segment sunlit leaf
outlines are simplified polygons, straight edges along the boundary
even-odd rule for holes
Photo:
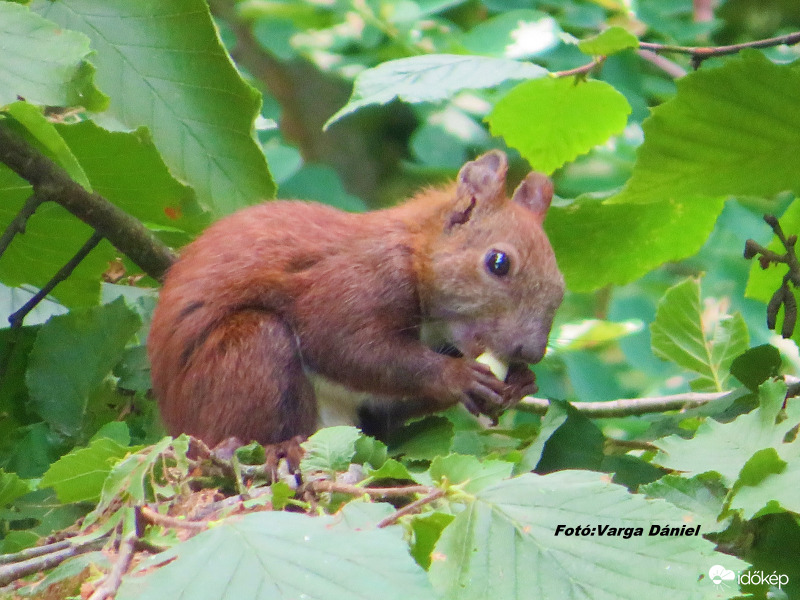
[[[355,598],[380,598],[386,600],[428,600],[433,596],[425,572],[413,562],[402,539],[388,530],[354,531],[343,526],[335,526],[335,519],[280,512],[260,512],[230,520],[198,535],[168,552],[157,555],[150,563],[163,563],[175,558],[167,565],[150,573],[127,575],[117,596],[118,600],[150,600],[182,597],[197,600],[292,600],[299,598],[334,600],[351,600]]]
[[[107,438],[101,438],[91,442],[88,447],[74,450],[56,461],[45,474],[40,482],[40,487],[53,487],[60,501],[64,503],[99,500],[105,479],[110,472],[114,463],[124,456],[130,450]]]
[[[704,526],[703,522],[690,512],[659,500],[647,500],[605,480],[602,474],[574,471],[563,471],[543,476],[529,474],[505,481],[481,491],[442,533],[435,549],[430,575],[436,589],[445,599],[528,598],[634,599],[663,597],[702,598],[715,596],[713,586],[703,578],[710,564],[722,560],[733,569],[743,564],[733,557],[717,554],[712,543],[698,535],[669,537],[650,535],[652,527]],[[565,535],[567,528],[581,527],[582,534]]]
[[[553,206],[549,210],[545,226],[569,289],[578,292],[596,290],[611,284],[623,285],[635,280],[667,261],[679,260],[695,254],[706,241],[723,206],[721,198],[694,204],[682,201],[662,202],[645,205],[621,205],[605,204],[599,199],[583,197],[566,206]]]
[[[91,0],[68,0],[57,2],[37,0],[30,4],[33,10],[63,27],[79,31],[88,36],[95,52],[90,59],[97,69],[96,82],[111,99],[108,112],[101,116],[131,129],[146,126],[166,163],[174,175],[194,188],[202,205],[218,216],[272,196],[275,190],[264,157],[253,136],[253,122],[259,110],[260,95],[240,77],[223,48],[205,2],[201,0],[176,0],[166,3],[156,0],[111,0],[98,4]]]
[[[621,132],[625,127],[631,108],[623,95],[607,83],[595,80],[582,82],[569,78],[544,78],[519,84],[497,103],[487,119],[492,133],[503,137],[508,145],[517,149],[528,161],[533,169],[550,174],[558,167],[608,140],[610,136]]]
[[[120,299],[110,304],[54,317],[40,330],[30,356],[26,379],[33,407],[52,429],[65,435],[77,435],[84,424],[86,406],[90,394],[104,379],[121,356],[126,344],[141,326],[140,318],[126,306],[124,300]]]
[[[734,359],[748,348],[748,334],[746,324],[740,314],[726,315],[721,304],[701,304],[700,280],[688,279],[669,289],[659,303],[655,320],[651,325],[651,336],[652,348],[655,355],[675,363],[700,375],[700,379],[694,384],[697,389],[725,390],[730,376],[729,369]]]
[[[781,409],[785,394],[785,385],[781,382],[766,382],[761,389],[759,408],[740,416],[730,423],[724,423],[708,418],[699,426],[693,438],[686,440],[676,434],[653,442],[661,450],[654,460],[655,463],[681,472],[689,476],[713,471],[721,475],[725,484],[730,487],[737,479],[742,468],[755,453],[766,448],[781,449],[784,444],[784,437],[800,420],[800,405],[790,405],[793,417],[776,423],[776,419]]]
[[[786,151],[800,144],[800,121],[794,99],[800,96],[800,71],[790,65],[776,65],[756,51],[746,51],[717,68],[705,67],[678,80],[676,96],[652,110],[652,116],[643,123],[645,141],[638,151],[633,173],[625,188],[610,201],[622,203],[642,203],[669,200],[704,202],[703,197],[737,195],[769,196],[786,189],[800,194],[800,172],[796,153]]]
[[[593,55],[609,55],[630,48],[637,48],[639,45],[639,40],[632,34],[622,27],[617,26],[613,26],[594,36],[582,40],[578,42],[578,47],[584,54]]]
[[[348,103],[328,120],[326,127],[361,108],[373,104],[385,104],[396,98],[410,103],[427,102],[445,99],[462,90],[495,87],[506,81],[542,77],[548,72],[543,68],[532,64],[506,59],[464,55],[434,54],[393,60],[362,72],[355,81],[352,95]]]
[[[0,2],[0,103],[0,107],[23,98],[35,104],[54,106],[82,106],[91,110],[103,110],[109,100],[93,86],[94,68],[86,61],[91,51],[89,38],[78,32],[66,30],[34,13],[30,12],[26,6],[12,2]]]

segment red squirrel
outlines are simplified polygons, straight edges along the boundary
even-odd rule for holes
[[[434,412],[461,402],[472,412],[494,416],[537,388],[527,363],[537,363],[544,354],[555,311],[563,299],[564,282],[542,224],[553,193],[548,177],[532,171],[508,199],[506,192],[507,156],[492,150],[462,167],[455,182],[445,188],[428,190],[395,207],[362,214],[346,213],[325,205],[299,201],[271,201],[242,210],[215,223],[186,248],[168,272],[152,322],[148,341],[153,386],[168,432],[193,434],[212,446],[228,438],[274,444],[313,433],[318,427],[318,409],[311,377],[321,376],[354,391],[395,398],[413,398],[423,412]],[[511,364],[504,382],[497,379],[486,366],[473,360],[487,350]],[[426,326],[441,332],[459,352],[437,353],[420,338]]]

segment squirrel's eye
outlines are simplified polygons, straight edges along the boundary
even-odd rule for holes
[[[496,276],[501,277],[507,275],[511,268],[511,260],[507,253],[493,249],[488,252],[485,258],[485,264],[490,273]]]

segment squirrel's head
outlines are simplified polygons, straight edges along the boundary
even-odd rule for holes
[[[428,279],[433,284],[423,291],[422,303],[429,319],[447,326],[451,340],[464,355],[474,357],[488,349],[506,360],[534,363],[539,361],[544,354],[555,311],[563,299],[564,279],[558,268],[552,248],[542,226],[553,192],[552,182],[544,175],[532,171],[520,184],[509,199],[506,193],[507,158],[501,151],[491,151],[464,165],[458,175],[455,192],[444,208],[444,226],[426,256]]]

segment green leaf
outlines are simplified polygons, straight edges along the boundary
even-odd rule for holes
[[[800,488],[800,443],[796,439],[791,443],[784,443],[775,447],[765,448],[755,453],[744,466],[731,494],[730,509],[741,510],[745,519],[751,519],[764,514],[785,510],[800,513],[800,500],[796,491]],[[793,411],[796,418],[800,411]]]
[[[31,589],[36,592],[42,594],[46,594],[45,590],[50,590],[50,587],[60,582],[79,577],[84,571],[89,569],[107,572],[114,567],[111,558],[101,550],[76,555],[66,560],[57,567],[53,569],[41,580],[36,582]]]
[[[775,448],[764,448],[754,453],[750,459],[745,463],[741,470],[737,481],[737,485],[753,487],[758,486],[768,475],[781,473],[786,467],[787,463],[780,458]]]
[[[323,598],[327,600],[351,600],[355,598],[380,598],[384,600],[431,599],[432,590],[423,570],[417,566],[408,554],[405,543],[392,532],[385,530],[354,531],[335,524],[335,519],[328,517],[311,518],[303,515],[280,512],[260,512],[229,520],[146,562],[145,567],[173,560],[165,566],[145,574],[126,576],[116,598],[120,600],[150,600],[181,597],[199,600],[275,600],[303,598]]]
[[[396,98],[411,103],[428,102],[446,99],[465,89],[478,89],[495,87],[507,81],[542,77],[548,72],[541,67],[528,63],[505,59],[463,55],[431,54],[388,61],[359,74],[355,81],[352,95],[347,104],[330,118],[326,124],[325,129],[345,116],[371,104],[385,104]]]
[[[296,173],[280,184],[280,194],[282,198],[287,198],[316,201],[324,203],[349,212],[364,212],[367,207],[363,200],[349,193],[344,187],[340,177],[332,167],[326,165],[312,164],[306,164]]]
[[[702,306],[699,280],[690,278],[668,290],[658,305],[655,319],[651,326],[651,341],[654,354],[662,359],[669,360],[700,375],[694,388],[722,391],[728,388],[730,366],[734,359],[746,350],[749,342],[746,324],[740,314],[730,315],[725,314],[721,305]]]
[[[65,167],[72,177],[130,214],[150,225],[179,228],[191,232],[199,231],[204,224],[193,191],[173,178],[145,131],[129,133],[109,132],[88,121],[73,125],[50,125],[28,115],[24,123],[30,127],[45,151]],[[8,286],[28,284],[41,288],[75,253],[92,233],[92,229],[55,203],[46,203],[37,209],[35,216],[26,223],[26,235],[17,237],[4,254],[0,279]],[[108,262],[120,254],[104,239],[78,266],[69,278],[55,288],[53,295],[67,306],[95,305],[99,299],[101,275],[108,267]],[[30,185],[4,166],[0,166],[0,227],[7,227],[32,192]]]
[[[618,26],[612,26],[599,34],[585,39],[578,42],[578,47],[584,54],[596,56],[605,56],[619,52],[626,49],[639,47],[639,41],[634,35],[623,28]]]
[[[772,345],[766,344],[749,349],[734,359],[730,366],[730,373],[752,391],[756,391],[760,385],[769,379],[778,375],[782,362],[779,350]]]
[[[373,529],[384,519],[394,514],[396,511],[395,507],[387,502],[349,502],[342,507],[337,513],[341,523],[353,531]],[[396,534],[402,535],[400,528],[393,528],[392,531]]]
[[[800,194],[800,172],[795,154],[785,150],[795,147],[800,139],[800,124],[792,99],[800,96],[800,71],[792,65],[775,65],[758,51],[745,51],[716,68],[702,68],[678,80],[676,96],[656,108],[643,124],[645,141],[638,151],[633,173],[625,188],[610,201],[621,203],[643,203],[666,200],[703,201],[703,197],[738,195],[768,196],[788,189]]]
[[[740,416],[730,423],[720,423],[708,417],[698,428],[693,438],[688,441],[675,434],[653,442],[660,451],[652,461],[656,464],[691,475],[712,471],[720,474],[726,486],[731,487],[737,479],[741,470],[749,459],[758,451],[767,448],[781,449],[786,433],[800,422],[800,405],[794,404],[787,405],[788,418],[776,424],[776,419],[783,405],[786,387],[782,382],[769,381],[760,387],[760,406],[749,413]]]
[[[599,468],[595,470],[613,474],[612,481],[625,487],[632,491],[636,491],[642,485],[655,481],[664,476],[666,471],[639,457],[628,454],[608,454],[603,457]]]
[[[387,461],[388,450],[386,444],[367,435],[361,435],[356,443],[356,453],[351,462],[364,465],[371,465],[374,469],[381,466]]]
[[[185,460],[188,445],[185,436],[176,438],[166,437],[155,444],[131,454],[114,465],[103,483],[100,501],[94,511],[87,516],[83,524],[85,529],[93,524],[109,507],[116,506],[121,502],[131,505],[142,504],[156,495],[147,493],[159,484],[152,472],[162,465],[163,455],[171,446],[177,463],[172,470],[170,481],[178,481],[188,473],[188,466]],[[179,490],[173,489],[172,496]],[[175,489],[180,484],[175,483]]]
[[[442,532],[453,520],[454,516],[446,513],[438,512],[433,512],[420,515],[415,515],[411,521],[411,529],[413,533],[413,537],[411,547],[411,553],[418,564],[427,570],[430,566],[432,553],[436,543],[440,537]]]
[[[322,429],[318,431],[302,444],[305,454],[300,464],[301,471],[306,474],[321,471],[333,474],[339,471],[347,471],[356,454],[356,444],[363,435],[357,428],[349,426],[335,426]]]
[[[679,200],[642,205],[621,205],[607,204],[596,198],[582,197],[567,206],[552,206],[548,212],[545,227],[569,289],[575,292],[587,292],[602,288],[610,284],[622,285],[632,282],[665,262],[679,260],[695,254],[706,241],[723,207],[723,199],[710,199],[702,204]],[[587,252],[591,252],[591,260],[587,260]]]
[[[152,386],[150,378],[150,364],[147,355],[147,349],[145,345],[141,345],[127,348],[121,360],[116,366],[114,370],[114,374],[118,379],[117,384],[119,388],[136,392],[143,395],[148,393]]]
[[[641,492],[652,498],[661,498],[680,508],[687,510],[699,516],[705,523],[712,524],[722,512],[727,490],[717,478],[699,475],[691,478],[682,477],[675,475],[667,475],[656,481],[640,487]],[[709,528],[705,531],[710,532],[714,528]]]
[[[264,446],[256,442],[252,442],[245,446],[241,446],[235,450],[235,456],[241,464],[250,465],[263,465],[266,460],[266,452]]]
[[[203,0],[177,0],[167,3],[156,0],[108,0],[100,8],[91,0],[68,0],[57,2],[37,0],[31,4],[32,9],[65,28],[81,31],[89,38],[96,53],[92,56],[98,84],[112,99],[106,117],[122,123],[131,130],[146,125],[171,172],[194,188],[202,205],[218,216],[273,196],[275,190],[262,153],[253,136],[253,122],[258,113],[260,101],[258,92],[242,80],[220,42],[207,5]]]
[[[112,421],[104,424],[92,437],[91,441],[98,440],[104,438],[111,440],[121,446],[127,447],[131,445],[131,438],[129,426],[126,422],[118,421]]]
[[[25,524],[26,529],[23,533],[24,537],[16,538],[20,541],[25,540],[29,546],[36,542],[38,538],[47,536],[56,531],[65,529],[74,525],[77,520],[85,514],[85,508],[75,504],[63,505],[57,500],[53,491],[49,489],[38,489],[15,500],[12,510],[4,511],[0,505],[0,523],[7,521],[3,525],[5,530],[8,521],[15,521]],[[10,547],[3,545],[9,551],[13,551]]]
[[[390,458],[385,461],[379,469],[366,469],[366,475],[373,481],[384,479],[407,480],[414,481],[415,477],[410,472],[407,467],[398,461]]]
[[[9,441],[13,441],[13,445],[7,447],[7,457],[4,461],[8,466],[8,468],[24,478],[33,478],[40,477],[49,467],[53,460],[53,456],[57,456],[64,451],[63,440],[53,435],[47,424],[41,420],[16,431]]]
[[[705,598],[713,595],[713,586],[703,578],[710,564],[724,558],[729,568],[742,568],[743,562],[714,552],[714,545],[700,536],[667,537],[648,535],[653,525],[661,527],[704,526],[694,515],[663,501],[647,500],[605,480],[607,476],[579,471],[563,471],[543,476],[526,474],[482,490],[443,532],[435,548],[429,575],[436,589],[445,599],[528,598],[638,599],[643,598]],[[586,529],[588,535],[565,535],[566,527]],[[612,526],[618,535],[609,535]]]
[[[29,134],[35,139],[37,143],[44,147],[46,153],[52,156],[60,166],[64,168],[72,179],[78,183],[89,192],[93,191],[92,186],[78,160],[58,132],[53,124],[46,119],[41,109],[27,102],[20,101],[10,104],[3,111],[11,116],[26,129]]]
[[[521,460],[515,468],[515,473],[520,473],[533,471],[541,459],[546,444],[549,439],[567,420],[570,414],[568,404],[563,401],[551,400],[548,408],[542,420],[540,429],[535,439],[531,444],[524,452]]]
[[[90,120],[72,125],[58,125],[57,129],[72,151],[77,156],[95,191],[125,211],[151,227],[155,225],[180,229],[193,233],[199,232],[205,225],[194,191],[176,179],[170,171],[155,145],[150,133],[144,127],[132,132],[115,132],[105,130]]]
[[[448,453],[454,437],[454,427],[452,422],[445,417],[433,416],[407,424],[399,433],[399,439],[393,439],[389,449],[390,454],[394,456],[401,455],[410,460],[430,460]]]
[[[55,431],[68,436],[77,436],[83,427],[89,395],[99,386],[121,356],[126,344],[138,330],[141,324],[140,318],[120,299],[109,304],[89,309],[75,310],[68,314],[53,317],[41,328],[30,355],[26,380],[33,408]]]
[[[10,504],[16,499],[23,496],[31,491],[30,483],[21,478],[15,473],[8,473],[0,468],[0,509]]]
[[[295,493],[285,481],[278,481],[270,485],[271,496],[270,501],[274,510],[283,510],[287,505],[289,501],[294,497]]]
[[[432,461],[429,471],[432,480],[453,485],[460,485],[465,492],[474,493],[510,477],[513,467],[512,463],[496,460],[488,460],[480,461],[477,457],[453,454],[443,457],[437,457]]]
[[[519,84],[497,103],[487,119],[492,134],[502,136],[508,145],[518,150],[534,169],[550,174],[560,166],[606,141],[610,136],[621,132],[625,127],[631,108],[623,95],[607,83],[595,80],[581,82],[568,78],[544,78]]]
[[[62,106],[82,106],[90,110],[104,110],[109,100],[93,86],[94,68],[85,61],[91,51],[89,39],[81,33],[64,29],[34,13],[30,12],[28,8],[13,2],[0,2],[0,46],[3,50],[0,54],[0,107],[22,98],[39,105]]]
[[[128,453],[129,449],[107,438],[100,438],[91,442],[88,447],[74,450],[57,460],[44,475],[40,483],[40,488],[53,487],[58,497],[59,501],[65,504],[69,503],[87,501],[95,502],[99,500],[105,479],[110,472],[114,464]]]
[[[576,469],[599,470],[603,462],[605,438],[596,424],[590,419],[579,413],[577,409],[564,402],[562,408],[566,410],[568,417],[547,439],[536,467],[536,473],[546,473],[566,469]],[[553,406],[557,402],[553,401],[549,410],[553,410]]]

